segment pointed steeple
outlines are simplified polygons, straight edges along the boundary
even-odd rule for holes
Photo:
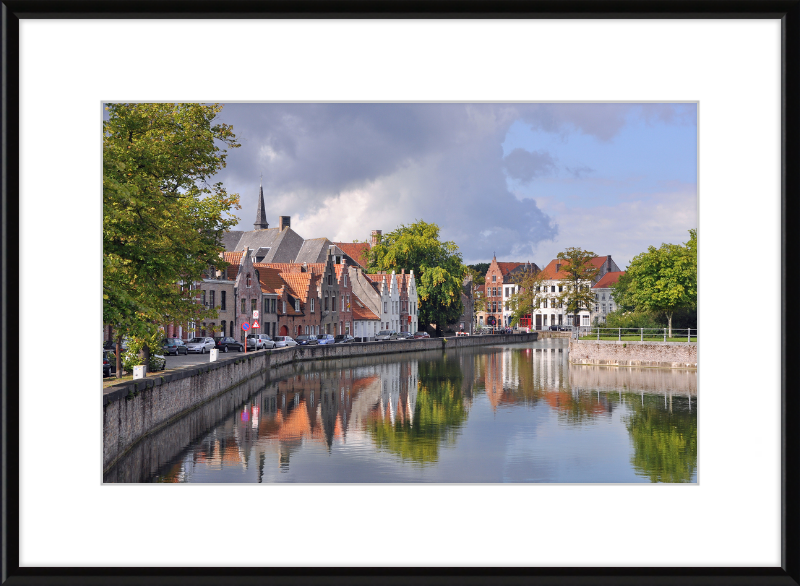
[[[256,215],[256,220],[254,224],[254,230],[268,229],[268,224],[266,219],[263,192],[263,188],[260,181],[259,196],[259,201],[257,210]]]

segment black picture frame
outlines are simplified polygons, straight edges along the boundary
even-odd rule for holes
[[[751,19],[768,18],[781,19],[782,99],[781,288],[781,423],[782,427],[781,476],[781,567],[718,567],[666,568],[662,567],[494,568],[127,568],[20,567],[18,537],[20,529],[19,504],[19,377],[11,344],[0,342],[0,376],[2,380],[2,583],[10,585],[33,584],[262,584],[328,583],[333,584],[496,584],[614,584],[781,585],[800,584],[799,540],[800,510],[798,410],[799,399],[787,377],[787,357],[793,357],[789,308],[790,298],[786,285],[790,259],[795,257],[787,231],[800,197],[800,0],[688,0],[546,1],[376,2],[303,0],[263,2],[247,1],[217,2],[208,1],[134,2],[76,1],[72,2],[7,0],[2,3],[2,222],[0,233],[2,280],[2,340],[9,340],[11,333],[20,331],[20,317],[12,299],[20,279],[18,252],[19,196],[19,24],[21,19],[118,18],[142,19],[195,18],[524,18]]]

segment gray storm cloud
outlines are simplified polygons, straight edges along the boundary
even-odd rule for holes
[[[520,120],[534,128],[555,132],[579,131],[607,141],[621,128],[632,109],[650,105],[572,104],[232,104],[225,105],[220,119],[232,125],[243,147],[229,152],[228,167],[218,176],[230,190],[241,195],[240,229],[250,229],[257,204],[259,177],[262,173],[268,220],[274,226],[279,215],[293,215],[292,225],[306,238],[325,236],[334,240],[365,239],[373,227],[387,231],[420,219],[440,225],[442,238],[457,242],[467,263],[490,259],[494,251],[502,259],[514,254],[533,254],[539,242],[555,238],[559,227],[530,199],[518,199],[507,187],[507,175],[523,181],[554,172],[556,163],[547,152],[514,151],[504,158],[502,146],[511,123]],[[670,115],[668,106],[649,115],[662,117]]]

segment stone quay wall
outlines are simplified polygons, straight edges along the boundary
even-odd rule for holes
[[[569,364],[584,365],[629,366],[667,368],[697,368],[697,343],[679,342],[597,341],[583,340],[577,341],[571,338],[569,344]]]
[[[494,344],[523,343],[537,340],[537,332],[525,334],[462,336],[411,340],[313,346],[306,346],[250,352],[232,357],[221,355],[218,361],[163,374],[154,373],[143,379],[125,382],[106,388],[103,395],[103,469],[106,474],[137,442],[183,417],[208,402],[226,393],[244,382],[257,377],[269,377],[269,369],[295,362],[370,356]]]

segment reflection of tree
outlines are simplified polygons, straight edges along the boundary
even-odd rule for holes
[[[689,411],[688,404],[684,405],[683,398],[674,397],[675,401],[668,412],[661,403],[659,396],[644,396],[644,406],[635,400],[629,403],[632,413],[627,417],[626,424],[634,449],[634,454],[631,461],[638,475],[648,477],[651,482],[691,482],[697,466],[697,441],[696,410]]]
[[[373,439],[379,447],[399,455],[402,459],[422,463],[436,462],[438,458],[438,450],[442,442],[454,442],[460,428],[468,416],[468,412],[462,393],[462,383],[463,375],[457,360],[419,362],[417,397],[413,417],[397,417],[393,423],[390,417],[386,417],[378,411],[373,413],[368,424]],[[401,404],[403,403],[401,390]]]

